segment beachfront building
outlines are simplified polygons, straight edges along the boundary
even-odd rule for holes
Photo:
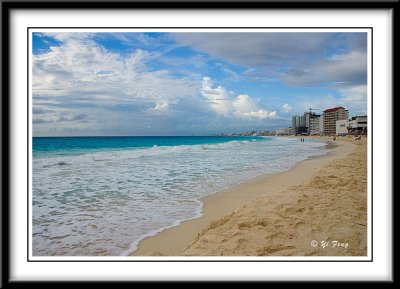
[[[323,133],[325,135],[335,135],[336,133],[336,121],[341,120],[347,120],[348,118],[348,112],[345,108],[340,106],[341,107],[336,107],[324,110],[323,123],[323,128],[324,126]]]
[[[348,124],[348,129],[349,133],[354,134],[367,134],[367,116],[365,115],[361,116],[356,116],[352,117]]]
[[[358,135],[359,134],[367,134],[367,116],[355,116],[348,120],[340,120],[336,121],[336,135],[341,135],[354,134]]]
[[[307,134],[314,135],[319,134],[319,128],[320,126],[319,121],[320,115],[310,112],[306,112],[306,113],[299,115],[293,116],[292,119],[292,125],[293,133],[296,134]]]
[[[292,126],[294,134],[300,134],[307,133],[308,131],[308,121],[307,123],[308,117],[304,114],[300,115],[297,115],[292,117]]]
[[[340,136],[347,135],[348,133],[348,128],[349,122],[346,118],[345,120],[340,120],[336,121],[336,135]]]
[[[324,115],[322,112],[322,114],[319,118],[319,134],[322,135],[323,135],[324,128],[323,123],[324,125]]]
[[[296,134],[298,133],[300,126],[300,120],[301,116],[300,115],[296,115],[292,117],[292,123],[293,133]]]
[[[320,120],[321,116],[316,114],[311,113],[310,115],[309,113],[309,134],[312,135],[319,135],[320,133]]]

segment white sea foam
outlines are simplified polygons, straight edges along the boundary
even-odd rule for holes
[[[311,156],[325,153],[317,148],[325,144],[318,142],[308,142],[302,143],[295,139],[274,138],[266,141],[234,141],[216,144],[169,146],[156,146],[148,148],[96,152],[78,156],[65,156],[33,158],[32,190],[33,210],[33,255],[126,255],[137,249],[139,241],[170,227],[178,225],[184,220],[196,218],[202,215],[202,207],[199,198],[262,174],[287,170],[298,162]]]

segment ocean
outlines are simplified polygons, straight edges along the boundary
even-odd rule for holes
[[[294,138],[268,137],[246,137],[204,136],[172,137],[33,137],[32,142],[32,184],[31,188],[32,212],[32,256],[121,256],[128,255],[136,250],[138,243],[146,237],[154,235],[167,228],[179,225],[182,221],[200,217],[202,213],[202,204],[199,199],[203,196],[217,192],[263,174],[286,171],[300,161],[310,157],[326,153],[323,142],[307,139],[304,143]]]

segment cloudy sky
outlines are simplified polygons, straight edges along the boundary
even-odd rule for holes
[[[318,112],[328,108],[341,105],[349,110],[350,115],[367,114],[367,33],[291,33],[241,32],[139,33],[135,32],[103,33],[38,33],[32,33],[32,119],[34,136],[77,135],[199,135],[273,129],[291,126],[291,116],[302,113],[312,107]]]

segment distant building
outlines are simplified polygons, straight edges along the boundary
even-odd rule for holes
[[[258,134],[261,136],[270,136],[275,135],[275,132],[269,131],[263,131]]]
[[[367,116],[355,116],[348,120],[340,120],[336,121],[336,133],[337,135],[358,134],[367,134]]]
[[[336,133],[336,121],[341,120],[347,120],[348,118],[348,112],[345,108],[340,106],[341,107],[336,107],[324,110],[323,119],[323,134],[326,135],[335,135]]]
[[[305,114],[301,114],[303,115],[297,115],[292,117],[292,123],[293,133],[295,134],[299,134],[308,132],[307,119],[308,119]]]
[[[336,123],[336,135],[340,136],[343,135],[347,135],[348,133],[348,128],[349,122],[346,118],[345,120],[337,120]]]
[[[294,134],[293,131],[294,130],[290,127],[288,128],[284,128],[276,130],[276,133],[274,134],[279,135],[290,135]]]
[[[352,133],[363,134],[367,134],[367,116],[365,115],[363,116],[358,116],[352,117],[351,121],[349,122],[349,126]]]
[[[320,133],[320,120],[321,116],[316,114],[310,113],[309,116],[309,124],[308,126],[309,130],[309,134],[312,135],[319,135]]]
[[[322,135],[323,135],[324,129],[324,114],[322,114],[319,118],[319,134]]]
[[[319,121],[320,115],[314,114],[316,113],[306,112],[306,113],[299,115],[293,116],[292,119],[292,125],[293,133],[296,134],[313,134],[311,135],[319,134],[319,128],[320,126]]]
[[[309,114],[307,113],[305,113],[301,115],[300,118],[300,127],[303,128],[308,128],[309,120]]]
[[[297,115],[292,117],[292,126],[294,134],[300,133],[298,132],[300,129],[300,122],[301,122],[300,120],[301,116],[299,115]]]

